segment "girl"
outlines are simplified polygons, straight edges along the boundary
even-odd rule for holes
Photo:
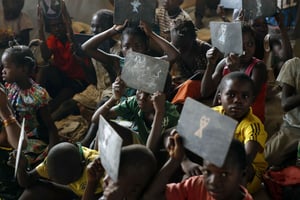
[[[6,83],[6,87],[8,91],[8,99],[14,110],[17,119],[20,123],[24,117],[26,120],[25,130],[28,135],[28,137],[36,140],[29,140],[28,151],[35,149],[36,151],[36,145],[40,144],[41,147],[44,146],[43,151],[46,146],[44,142],[49,143],[49,149],[58,142],[58,135],[56,127],[49,114],[48,107],[49,96],[46,90],[41,87],[30,78],[35,66],[35,61],[31,50],[26,46],[13,46],[5,50],[2,56],[2,63],[3,67],[2,74],[2,78]],[[35,139],[40,139],[45,142],[40,141],[36,144],[37,140]],[[36,159],[32,161],[35,162],[39,160],[39,156]],[[44,152],[42,151],[38,153]]]

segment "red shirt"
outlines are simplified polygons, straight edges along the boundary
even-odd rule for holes
[[[80,65],[78,59],[76,59],[73,55],[71,50],[71,46],[69,41],[67,41],[65,45],[53,35],[50,35],[47,40],[47,45],[53,54],[53,56],[54,66],[66,74],[66,76],[72,79],[85,80],[86,80],[86,78],[83,70],[83,66]]]
[[[209,193],[206,188],[204,184],[203,176],[193,176],[180,183],[167,184],[165,194],[166,200],[214,200],[214,199]],[[240,187],[243,193],[245,194],[243,200],[253,200],[253,198],[243,186]]]

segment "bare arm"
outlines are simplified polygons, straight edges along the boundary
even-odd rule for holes
[[[49,149],[53,147],[53,146],[59,142],[58,132],[57,128],[54,123],[49,112],[48,106],[43,106],[45,107],[41,107],[38,112],[39,112],[39,118],[40,116],[43,122],[47,128],[49,136]]]
[[[220,53],[217,49],[213,47],[214,48],[209,49],[206,54],[207,60],[207,67],[204,73],[201,83],[201,93],[202,97],[207,97],[211,96],[215,92],[222,77],[222,70],[225,64],[225,60],[224,59],[217,64],[217,61],[220,57]]]
[[[107,69],[110,74],[113,73],[116,78],[116,74],[119,74],[120,70],[120,58],[119,56],[107,53],[98,48],[101,43],[107,39],[111,38],[116,35],[123,30],[126,25],[125,23],[124,25],[120,26],[115,25],[109,29],[96,35],[87,41],[81,46],[83,51],[89,56],[104,64],[104,66],[109,66],[113,67],[111,69]]]
[[[252,163],[256,156],[259,151],[263,151],[263,149],[259,143],[255,141],[248,141],[245,145],[246,155],[247,167],[248,171],[247,172],[247,177],[248,181],[252,181],[253,178],[255,174],[255,171],[252,165]]]
[[[261,89],[263,84],[266,82],[267,78],[267,70],[266,65],[262,62],[258,62],[254,67],[251,75],[251,79],[253,80],[255,87],[255,95],[257,96],[259,93]]]
[[[119,78],[121,77],[117,77],[115,81],[112,85],[113,94],[112,97],[99,108],[96,110],[92,117],[92,123],[98,124],[100,115],[104,116],[102,117],[109,119],[114,118],[118,117],[117,116],[116,112],[111,108],[120,100],[121,97],[124,93],[126,87],[124,82]]]
[[[165,94],[158,92],[156,92],[153,96],[153,103],[155,111],[154,117],[151,130],[149,136],[147,140],[147,144],[146,145],[152,152],[156,153],[159,149],[159,145],[162,139],[162,129],[163,131],[162,123],[164,118],[165,112],[165,105],[166,99]]]
[[[163,58],[165,59],[171,63],[171,64],[174,63],[179,56],[179,51],[169,42],[152,31],[148,24],[142,21],[140,23],[141,29],[142,27],[146,34],[149,38],[151,40],[156,44],[164,51],[167,56],[167,57]]]
[[[180,166],[180,164],[184,156],[184,150],[180,140],[180,136],[177,134],[173,135],[175,136],[170,136],[169,139],[168,151],[169,151],[170,158],[161,169],[155,177],[145,193],[144,192],[143,200],[164,199],[165,199],[165,192],[166,186],[169,181],[169,180],[174,173]]]
[[[284,111],[287,112],[295,108],[300,106],[300,95],[298,94],[295,95],[295,88],[287,84],[283,83],[282,88],[282,95],[281,104]]]
[[[0,90],[0,116],[3,122],[4,121],[5,123],[5,119],[7,122],[7,124],[4,123],[3,130],[4,128],[6,132],[2,132],[2,134],[6,134],[7,141],[13,148],[17,148],[19,140],[20,134],[20,125],[15,118],[14,119],[13,113],[8,103],[7,97],[3,89],[1,87]]]

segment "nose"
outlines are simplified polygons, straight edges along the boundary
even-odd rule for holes
[[[236,95],[234,98],[234,102],[237,103],[241,103],[242,99],[241,95]]]

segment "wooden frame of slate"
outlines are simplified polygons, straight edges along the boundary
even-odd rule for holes
[[[158,3],[154,0],[115,0],[114,3],[114,24],[118,25],[123,24],[126,19],[130,20],[128,21],[130,22],[139,23],[140,19],[152,25],[155,21],[155,15],[156,3]]]
[[[120,162],[120,157],[122,145],[123,140],[122,139],[118,134],[110,125],[105,119],[102,115],[100,115],[98,133],[97,131],[98,137],[98,146],[100,153],[100,157],[102,165],[106,172],[115,183],[118,179],[119,168]]]
[[[158,91],[163,92],[168,73],[169,73],[169,63],[166,61],[136,52],[131,51],[126,54],[124,67],[122,69],[121,75],[121,79],[125,82],[127,86],[136,89],[141,90],[150,94]]]
[[[235,129],[238,122],[229,117],[226,116],[219,113],[199,102],[190,98],[187,98],[184,104],[182,112],[177,126],[177,130],[180,135],[183,139],[183,143],[185,147],[194,153],[198,155],[204,159],[209,161],[215,165],[219,167],[223,166],[231,141],[232,141]]]
[[[235,53],[239,55],[243,54],[243,46],[242,33],[241,22],[210,22],[210,30],[211,34],[212,46],[218,48],[223,54],[227,55],[230,53]]]
[[[39,0],[38,4],[42,7],[44,16],[49,19],[56,19],[60,17],[61,16],[63,7],[62,6],[62,0]]]
[[[261,16],[263,17],[267,17],[272,16],[276,13],[277,9],[277,1],[275,0],[243,0],[242,2],[242,6],[244,10],[244,15],[245,19],[254,19]]]

